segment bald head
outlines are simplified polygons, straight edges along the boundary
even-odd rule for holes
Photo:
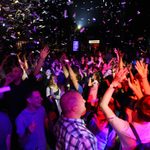
[[[75,115],[82,116],[82,114],[86,111],[85,106],[85,101],[81,95],[81,94],[76,91],[70,91],[66,93],[61,97],[60,103],[62,110],[63,115],[67,115],[71,114]]]

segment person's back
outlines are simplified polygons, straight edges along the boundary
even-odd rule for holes
[[[56,139],[56,149],[59,150],[83,150],[97,150],[97,141],[95,137],[85,126],[84,122],[80,117],[85,114],[86,109],[85,106],[85,102],[81,95],[78,92],[74,91],[69,91],[62,96],[60,103],[62,110],[62,115],[59,119],[54,128],[54,132]]]
[[[63,117],[59,119],[55,127],[55,133],[57,141],[56,149],[76,149],[80,150],[85,149],[94,150],[96,149],[95,142],[96,140],[94,136],[85,126],[85,124],[83,120],[79,119],[71,119]]]

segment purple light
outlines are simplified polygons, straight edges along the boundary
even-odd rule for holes
[[[96,18],[92,18],[93,22],[96,22]]]
[[[138,16],[140,14],[142,13],[139,11],[137,11]]]
[[[68,10],[64,10],[64,18],[68,18],[67,11]]]
[[[10,91],[12,89],[8,86],[5,86],[0,88],[0,93],[2,93]]]
[[[81,27],[80,33],[84,32],[85,30],[84,26],[82,29]]]
[[[33,41],[35,42],[33,43],[38,45],[39,43],[39,41]]]

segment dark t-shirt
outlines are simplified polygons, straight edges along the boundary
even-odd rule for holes
[[[36,78],[35,80],[34,76],[30,76],[30,77],[24,80],[23,79],[19,85],[12,84],[10,85],[11,89],[11,91],[4,94],[4,100],[5,106],[4,106],[7,111],[10,118],[13,124],[15,120],[15,119],[20,112],[26,107],[26,99],[25,97],[29,90],[36,87],[37,85]]]
[[[6,150],[7,149],[6,146],[6,139],[8,135],[11,135],[12,131],[12,126],[10,121],[8,115],[4,114],[6,113],[0,112],[0,149],[2,150]]]

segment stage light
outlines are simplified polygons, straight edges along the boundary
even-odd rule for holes
[[[83,27],[80,25],[81,24],[77,25],[77,29],[79,30]]]

